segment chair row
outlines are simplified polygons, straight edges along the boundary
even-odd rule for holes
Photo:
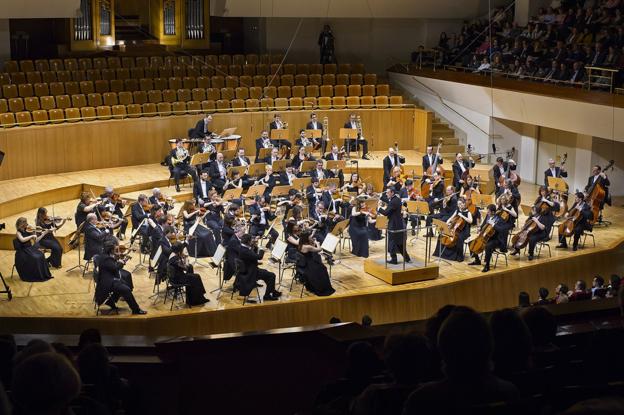
[[[56,63],[48,66],[45,60],[35,61],[36,65],[31,61],[9,61],[5,63],[4,72],[11,74],[37,72],[42,73],[74,72],[79,71],[90,72],[99,72],[101,77],[114,79],[115,75],[118,79],[147,77],[190,76],[221,74],[219,75],[250,75],[289,74],[293,75],[300,74],[361,74],[365,73],[363,64],[281,64],[277,63],[269,64],[260,63],[256,64],[249,63],[241,64],[215,64],[193,59],[189,62],[171,63],[154,62],[146,65],[121,66],[117,65],[109,66],[73,63],[75,59],[66,59],[67,63],[63,64],[61,60],[50,60]]]
[[[310,97],[303,98],[297,97],[288,99],[284,98],[270,98],[254,99],[212,100],[181,102],[165,102],[155,103],[106,105],[46,109],[41,109],[30,111],[10,112],[0,113],[0,123],[3,127],[26,126],[34,124],[42,125],[52,123],[85,121],[131,118],[146,116],[164,116],[213,112],[271,111],[275,110],[282,111],[291,110],[338,109],[377,108],[382,109],[394,107],[398,108],[403,105],[401,96],[373,96],[350,97],[322,97],[318,98]]]
[[[7,73],[0,73],[0,85],[12,85],[63,82],[97,82],[102,85],[115,85],[120,88],[143,88],[142,84],[175,82],[196,85],[202,83],[206,87],[212,86],[217,87],[229,86],[233,87],[240,86],[265,86],[322,85],[373,84],[377,83],[377,74],[329,74],[321,75],[317,74],[281,75],[272,76],[260,75],[243,75],[239,76],[231,75],[224,76],[220,75],[176,76],[101,79],[99,70],[89,70],[85,71],[76,71],[44,72],[42,77],[41,72],[29,72],[25,74],[21,72],[11,74]]]
[[[163,90],[107,92],[103,93],[95,92],[49,95],[6,98],[0,98],[0,112],[19,112],[25,110],[45,109],[108,105],[122,104],[126,105],[134,103],[141,104],[149,102],[154,103],[164,102],[189,101],[246,99],[277,98],[331,97],[362,96],[386,96],[391,95],[389,85],[385,84],[376,85],[365,85],[362,89],[359,85],[341,86],[330,86],[284,87],[220,88],[167,89]]]

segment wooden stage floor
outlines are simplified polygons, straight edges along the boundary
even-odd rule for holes
[[[623,252],[624,211],[621,200],[616,199],[613,207],[606,207],[605,218],[613,222],[612,226],[595,229],[596,248],[588,238],[587,247],[576,252],[555,250],[555,242],[551,240],[552,258],[544,250],[541,257],[529,263],[524,255],[508,258],[508,266],[502,257],[496,269],[486,274],[481,273],[481,267],[471,267],[466,263],[440,264],[440,275],[438,279],[393,287],[363,271],[363,259],[350,255],[348,245],[338,256],[341,262],[333,268],[333,285],[337,293],[328,298],[319,298],[306,293],[300,300],[301,285],[296,285],[290,293],[291,274],[287,271],[281,289],[284,295],[278,302],[242,306],[242,298],[225,293],[218,298],[216,292],[208,295],[210,302],[203,306],[189,309],[181,305],[170,312],[170,302],[164,305],[162,295],[153,299],[153,281],[143,266],[133,272],[134,294],[140,305],[148,312],[147,316],[131,316],[126,306],[119,315],[102,315],[96,318],[92,300],[94,287],[90,273],[84,276],[77,270],[65,272],[77,264],[77,251],[65,253],[62,270],[53,270],[54,279],[41,283],[23,283],[17,275],[10,279],[14,251],[0,250],[0,269],[13,293],[12,302],[0,293],[0,327],[13,332],[40,332],[75,333],[86,327],[96,326],[111,334],[194,335],[325,323],[333,316],[357,322],[363,314],[370,314],[377,324],[427,317],[446,303],[467,304],[483,311],[516,305],[518,292],[524,290],[533,296],[542,285],[552,291],[558,282],[564,282],[572,286],[576,279],[583,278],[589,282],[595,273],[622,272],[623,265],[618,256]],[[102,187],[109,184],[127,190],[128,196],[137,194],[167,180],[166,170],[161,166],[149,166],[58,175],[57,187],[85,183]],[[39,186],[20,178],[21,185],[0,186],[0,203],[10,203],[13,197],[27,197],[34,192],[51,191],[55,188],[52,179]],[[199,261],[195,268],[209,293],[218,287],[218,279],[215,271],[205,265],[206,259]],[[73,199],[55,205],[55,215],[73,214],[77,201]],[[422,236],[411,240],[409,247],[410,255],[423,258],[424,240]],[[384,257],[384,240],[370,243],[370,257]],[[521,184],[521,192],[525,201],[533,200],[537,192],[537,186]],[[17,212],[0,220],[14,228],[14,217],[23,213]],[[125,268],[132,271],[139,261],[136,254]],[[133,178],[124,181],[116,176],[123,170]],[[266,261],[264,266],[277,274],[277,268]],[[27,216],[32,222],[34,213],[28,208]],[[65,226],[72,231],[75,226],[71,223]],[[125,307],[121,300],[118,306]]]

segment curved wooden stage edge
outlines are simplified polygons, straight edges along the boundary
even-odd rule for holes
[[[0,270],[13,290],[14,298],[10,302],[0,293],[0,326],[4,331],[16,333],[77,333],[87,327],[96,327],[109,334],[164,336],[196,335],[268,329],[326,323],[334,315],[345,321],[359,321],[364,314],[369,314],[377,324],[426,318],[443,305],[450,303],[469,305],[483,311],[516,305],[518,292],[527,291],[534,296],[540,286],[552,289],[561,281],[572,286],[576,279],[590,280],[596,274],[607,276],[614,272],[622,272],[624,248],[624,208],[608,207],[604,214],[615,225],[595,230],[596,248],[588,238],[587,247],[576,252],[554,250],[555,242],[551,241],[552,259],[545,250],[539,259],[529,262],[525,256],[509,258],[508,266],[501,256],[497,268],[483,275],[478,267],[470,267],[466,263],[440,264],[440,278],[435,280],[392,286],[364,273],[362,259],[352,256],[346,247],[341,258],[341,263],[333,268],[333,283],[337,291],[332,297],[318,298],[306,293],[301,300],[299,284],[289,294],[290,274],[284,278],[284,297],[280,302],[241,306],[241,299],[226,293],[217,300],[216,295],[210,295],[211,302],[205,306],[191,309],[182,308],[169,312],[169,303],[163,304],[162,297],[154,304],[150,299],[153,283],[143,267],[134,272],[135,294],[140,304],[150,312],[147,316],[129,316],[127,308],[119,315],[107,315],[96,317],[92,302],[93,285],[89,273],[83,279],[80,272],[64,272],[77,263],[76,251],[68,252],[63,260],[65,268],[54,272],[55,279],[42,283],[23,283],[17,276],[10,278],[14,251],[0,251]],[[16,215],[42,205],[58,202],[56,214],[66,215],[75,209],[77,193],[88,184],[98,189],[108,184],[119,187],[126,197],[147,191],[152,186],[166,187],[167,170],[158,164],[53,175],[45,178],[6,180],[0,190],[0,210]],[[209,268],[197,266],[208,292],[217,287],[216,273]],[[421,237],[410,244],[410,253],[418,258],[424,250],[424,243]],[[371,243],[371,257],[383,257],[384,241]],[[521,190],[527,201],[532,199],[537,187],[523,184]],[[375,170],[371,163],[378,163],[377,174],[381,174],[379,152],[374,161],[362,162],[362,167]],[[132,270],[138,261],[134,258],[127,267]],[[190,191],[186,188],[180,196],[188,196]],[[175,194],[170,187],[166,192]]]

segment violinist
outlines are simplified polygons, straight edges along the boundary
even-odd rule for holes
[[[548,161],[549,167],[544,173],[544,185],[548,187],[548,177],[560,178],[561,177],[565,178],[569,176],[564,166],[557,167],[554,159],[550,158]]]
[[[533,206],[531,214],[527,219],[527,227],[531,220],[537,227],[537,230],[528,235],[528,260],[530,261],[534,259],[534,255],[535,247],[538,242],[548,240],[549,238],[551,229],[555,221],[551,206],[547,203],[542,201]],[[519,249],[515,248],[509,254],[514,255],[519,254]]]
[[[171,248],[173,243],[177,242],[179,237],[177,229],[173,226],[169,225],[165,225],[163,229],[164,234],[164,238],[160,239],[160,245],[161,253],[158,259],[156,266],[157,273],[158,279],[158,284],[162,281],[166,280],[167,276],[167,263],[170,256],[172,252]]]
[[[212,188],[212,185],[209,179],[208,172],[205,170],[201,172],[199,180],[194,184],[193,191],[193,195],[196,200],[198,205],[202,206],[209,201],[209,193]]]
[[[324,168],[323,160],[317,160],[316,165],[316,169],[311,172],[311,176],[314,177],[318,178],[320,180],[326,179],[334,177],[332,173],[328,170]]]
[[[426,172],[430,166],[432,166],[437,156],[437,164],[439,165],[443,164],[443,160],[441,156],[437,155],[433,152],[433,148],[430,144],[426,149],[426,153],[423,157],[422,159],[423,171]],[[423,181],[425,177],[423,174]]]
[[[451,231],[456,233],[457,241],[452,247],[445,246],[442,250],[442,245],[439,238],[433,255],[441,257],[447,260],[451,260],[461,262],[464,260],[464,242],[470,235],[470,226],[474,220],[470,212],[466,207],[465,199],[459,199],[456,203],[456,209],[446,221]],[[453,188],[450,186],[446,189],[450,188],[452,193]],[[458,225],[462,223],[464,224],[462,226]]]
[[[595,183],[599,181],[605,192],[604,200],[600,204],[600,211],[602,212],[605,203],[611,206],[611,199],[609,191],[610,182],[608,177],[604,171],[603,173],[601,166],[597,165],[592,167],[592,175],[588,179],[587,185],[584,190],[587,195],[590,191]]]
[[[506,161],[501,157],[497,157],[496,161],[496,165],[492,168],[492,172],[495,184],[497,189],[495,193],[498,193],[500,188],[502,187],[499,180],[501,176],[505,175],[507,170],[511,171],[516,170],[517,166],[514,160],[510,159]]]
[[[313,177],[311,181],[311,185],[306,188],[306,198],[309,206],[316,206],[319,201],[321,201],[321,198],[323,191],[318,184],[320,183],[318,178]]]
[[[342,189],[347,192],[359,194],[363,192],[364,188],[364,184],[361,180],[360,175],[356,172],[351,173],[349,181],[344,185]]]
[[[310,213],[310,217],[316,222],[315,232],[316,238],[321,244],[331,229],[329,225],[331,221],[325,211],[325,208],[323,202],[319,201],[313,204],[309,204],[309,206],[314,206]]]
[[[149,215],[152,205],[148,201],[148,197],[142,193],[138,197],[137,202],[132,205],[131,212],[132,231],[135,239],[138,234],[141,239],[141,252],[146,254],[148,242],[147,238],[148,234],[148,225]],[[135,234],[135,230],[140,227],[140,228]],[[131,245],[135,240],[131,239]]]
[[[156,225],[150,228],[149,234],[150,242],[150,260],[154,259],[156,253],[162,241],[165,237],[164,227],[167,226],[167,216],[161,215],[154,221]]]
[[[191,157],[188,151],[184,146],[183,140],[177,138],[176,143],[176,148],[171,150],[170,156],[172,171],[175,181],[176,191],[180,193],[179,180],[184,177],[187,175],[191,176],[194,182],[198,179],[194,168],[190,164]]]
[[[452,166],[453,172],[453,186],[456,190],[460,190],[461,187],[465,182],[464,178],[468,175],[469,169],[474,167],[475,163],[471,156],[469,156],[469,160],[464,160],[462,153],[457,153],[456,158]]]
[[[173,208],[174,202],[173,198],[169,197],[165,197],[159,188],[154,188],[152,191],[152,196],[150,196],[148,200],[150,204],[155,205],[159,205],[163,209],[164,213],[166,213]]]
[[[385,184],[389,181],[393,171],[395,167],[399,166],[405,163],[405,158],[396,153],[395,147],[390,147],[388,150],[388,154],[383,160],[384,177],[383,180]]]
[[[211,230],[201,223],[207,214],[207,209],[203,208],[197,208],[194,199],[186,200],[181,209],[184,220],[184,230],[187,235],[193,236],[189,244],[189,252],[194,258],[205,257],[212,257],[216,249],[216,242]]]
[[[19,276],[22,281],[33,282],[45,281],[52,278],[49,268],[49,264],[44,255],[39,249],[39,242],[50,230],[43,231],[40,227],[40,233],[37,235],[37,229],[29,226],[26,218],[20,217],[16,222],[16,237],[13,241],[13,245],[15,249],[15,267]]]
[[[299,244],[299,236],[301,233],[301,227],[296,220],[289,220],[286,224],[284,231],[284,238],[287,244],[286,253],[286,263],[297,263],[297,255]]]
[[[430,213],[426,220],[426,225],[428,229],[426,237],[434,237],[431,227],[433,219],[438,219],[444,221],[448,221],[457,210],[458,204],[458,199],[452,186],[446,186],[445,195],[440,197],[429,198],[428,203],[429,203]],[[438,208],[438,213],[432,213],[435,208]],[[465,206],[465,200],[464,202],[464,208]]]
[[[505,252],[507,248],[507,241],[509,232],[513,227],[512,215],[513,209],[509,209],[500,205],[498,209],[496,205],[490,204],[487,208],[487,212],[481,226],[481,234],[488,225],[493,228],[494,235],[490,237],[485,246],[484,252],[484,260],[485,264],[482,272],[488,272],[490,269],[490,263],[492,254],[495,249],[499,249],[501,252]],[[474,259],[469,265],[482,265],[478,253],[470,252]]]
[[[295,167],[292,165],[290,165],[286,167],[285,171],[281,172],[279,178],[280,185],[287,185],[292,186],[293,184],[293,179],[300,177],[300,175],[295,173]]]
[[[572,207],[565,216],[566,221],[571,219],[573,222],[573,251],[577,251],[579,239],[585,230],[591,230],[592,228],[591,221],[593,217],[593,213],[590,205],[585,200],[585,195],[581,192],[577,192],[575,195],[575,202]],[[566,237],[562,232],[562,228],[565,224],[563,222],[559,229],[559,245],[555,248],[562,249],[567,249],[568,247]]]
[[[50,250],[51,252],[50,256],[46,259],[50,266],[58,269],[61,268],[63,250],[58,240],[54,237],[53,232],[61,228],[68,218],[52,217],[47,216],[47,209],[43,207],[40,207],[37,212],[35,223],[36,226],[48,231],[39,241],[39,245]]]
[[[234,166],[248,166],[251,164],[249,158],[245,156],[245,150],[243,147],[239,147],[236,157],[233,159],[232,164]]]
[[[306,288],[317,296],[328,296],[334,293],[335,289],[332,287],[330,277],[326,267],[323,263],[321,257],[323,250],[317,241],[314,233],[307,231],[301,234],[299,247],[298,247],[302,260],[302,264],[298,264],[302,273]]]
[[[224,157],[222,153],[217,153],[216,160],[210,166],[209,171],[209,175],[211,179],[212,186],[220,193],[222,194],[225,183],[227,179],[227,168],[224,161]]]
[[[253,237],[263,237],[266,231],[270,229],[268,237],[270,239],[266,245],[267,249],[271,249],[273,245],[279,236],[279,233],[275,229],[271,227],[271,223],[276,217],[271,211],[270,206],[263,197],[256,197],[255,201],[249,208],[250,217],[251,224],[249,232]]]
[[[351,251],[354,255],[359,257],[368,258],[369,254],[368,222],[372,215],[372,213],[363,198],[356,198],[353,200],[350,217],[348,232],[352,242],[352,247]]]
[[[104,242],[102,254],[97,256],[94,260],[99,270],[99,275],[96,282],[95,293],[94,297],[97,304],[100,305],[106,303],[113,311],[118,309],[116,303],[121,296],[128,304],[134,315],[143,315],[147,313],[140,308],[132,292],[133,288],[132,275],[127,271],[123,269],[127,258],[115,238],[108,236]]]
[[[90,192],[82,192],[80,196],[80,200],[75,213],[76,226],[79,227],[86,219],[87,214],[97,211],[97,209],[100,204],[97,200],[92,197]]]
[[[338,200],[334,199],[334,195],[337,193],[337,189],[336,184],[332,182],[328,186],[323,192],[321,196],[321,199],[324,204],[325,208],[328,212],[333,212],[333,214],[338,215],[339,213],[339,208],[337,204]]]
[[[103,243],[104,241],[110,233],[107,223],[98,222],[97,217],[95,213],[88,213],[86,221],[86,225],[84,226],[85,242],[84,255],[83,259],[88,261],[92,259],[94,256],[103,252]]]
[[[402,176],[401,167],[397,166],[395,166],[392,170],[389,179],[385,184],[386,187],[394,187],[397,194],[400,191],[403,186],[403,180]]]
[[[199,274],[194,273],[193,266],[188,263],[188,256],[184,251],[187,244],[177,242],[172,245],[172,255],[168,260],[169,276],[173,284],[180,284],[185,286],[186,300],[187,305],[191,306],[202,305],[210,301],[204,295],[206,292],[203,283]]]
[[[106,187],[104,193],[100,196],[102,201],[99,210],[101,216],[103,212],[110,212],[111,215],[110,220],[114,223],[119,223],[117,236],[120,240],[124,240],[124,235],[128,224],[128,220],[124,218],[124,213],[122,209],[126,206],[118,193],[115,193],[113,187]]]
[[[259,262],[264,256],[264,249],[257,247],[250,234],[243,234],[240,240],[241,245],[238,259],[241,261],[242,265],[236,276],[235,286],[241,296],[245,296],[249,295],[253,289],[257,287],[257,282],[261,280],[265,283],[266,289],[263,299],[265,301],[277,301],[282,294],[275,289],[275,282],[276,278],[275,274],[264,269],[259,268]]]
[[[255,163],[257,163],[261,161],[259,158],[260,149],[265,148],[271,148],[275,147],[275,145],[274,141],[270,139],[268,131],[264,130],[261,133],[261,137],[257,139],[256,140],[256,150]]]
[[[226,249],[223,270],[223,277],[224,281],[228,281],[236,272],[236,261],[238,258],[241,246],[240,239],[246,232],[243,226],[236,224],[234,216],[227,215],[225,219],[224,231],[223,235],[224,245]]]
[[[306,135],[306,130],[301,128],[300,132],[300,136],[296,141],[296,145],[300,148],[304,147],[302,148],[310,147],[314,148],[320,144],[317,139],[313,138],[309,139]]]
[[[300,222],[303,218],[302,217],[301,195],[294,189],[290,189],[288,195],[288,200],[278,202],[278,206],[285,206],[284,215],[282,221],[283,225],[293,218]]]

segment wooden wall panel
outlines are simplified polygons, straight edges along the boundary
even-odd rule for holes
[[[7,129],[0,130],[0,150],[5,151],[6,157],[0,171],[0,180],[93,169],[155,163],[160,162],[169,150],[168,138],[186,137],[188,129],[194,126],[201,115],[178,116],[85,122]],[[384,151],[396,141],[401,149],[412,149],[422,145],[423,137],[430,133],[431,118],[429,112],[409,108],[405,109],[362,110],[352,111],[362,116],[363,135],[368,139],[370,151]],[[255,139],[259,137],[262,130],[267,128],[274,115],[269,112],[214,114],[213,129],[217,132],[229,127],[237,127],[237,134],[242,136],[241,143],[250,155],[255,153]],[[327,115],[329,122],[329,137],[337,139],[341,128],[349,117],[350,110],[334,110],[330,111],[317,111],[320,121]],[[285,111],[281,113],[283,120],[289,123],[291,142],[297,138],[299,129],[304,128],[312,111]]]

